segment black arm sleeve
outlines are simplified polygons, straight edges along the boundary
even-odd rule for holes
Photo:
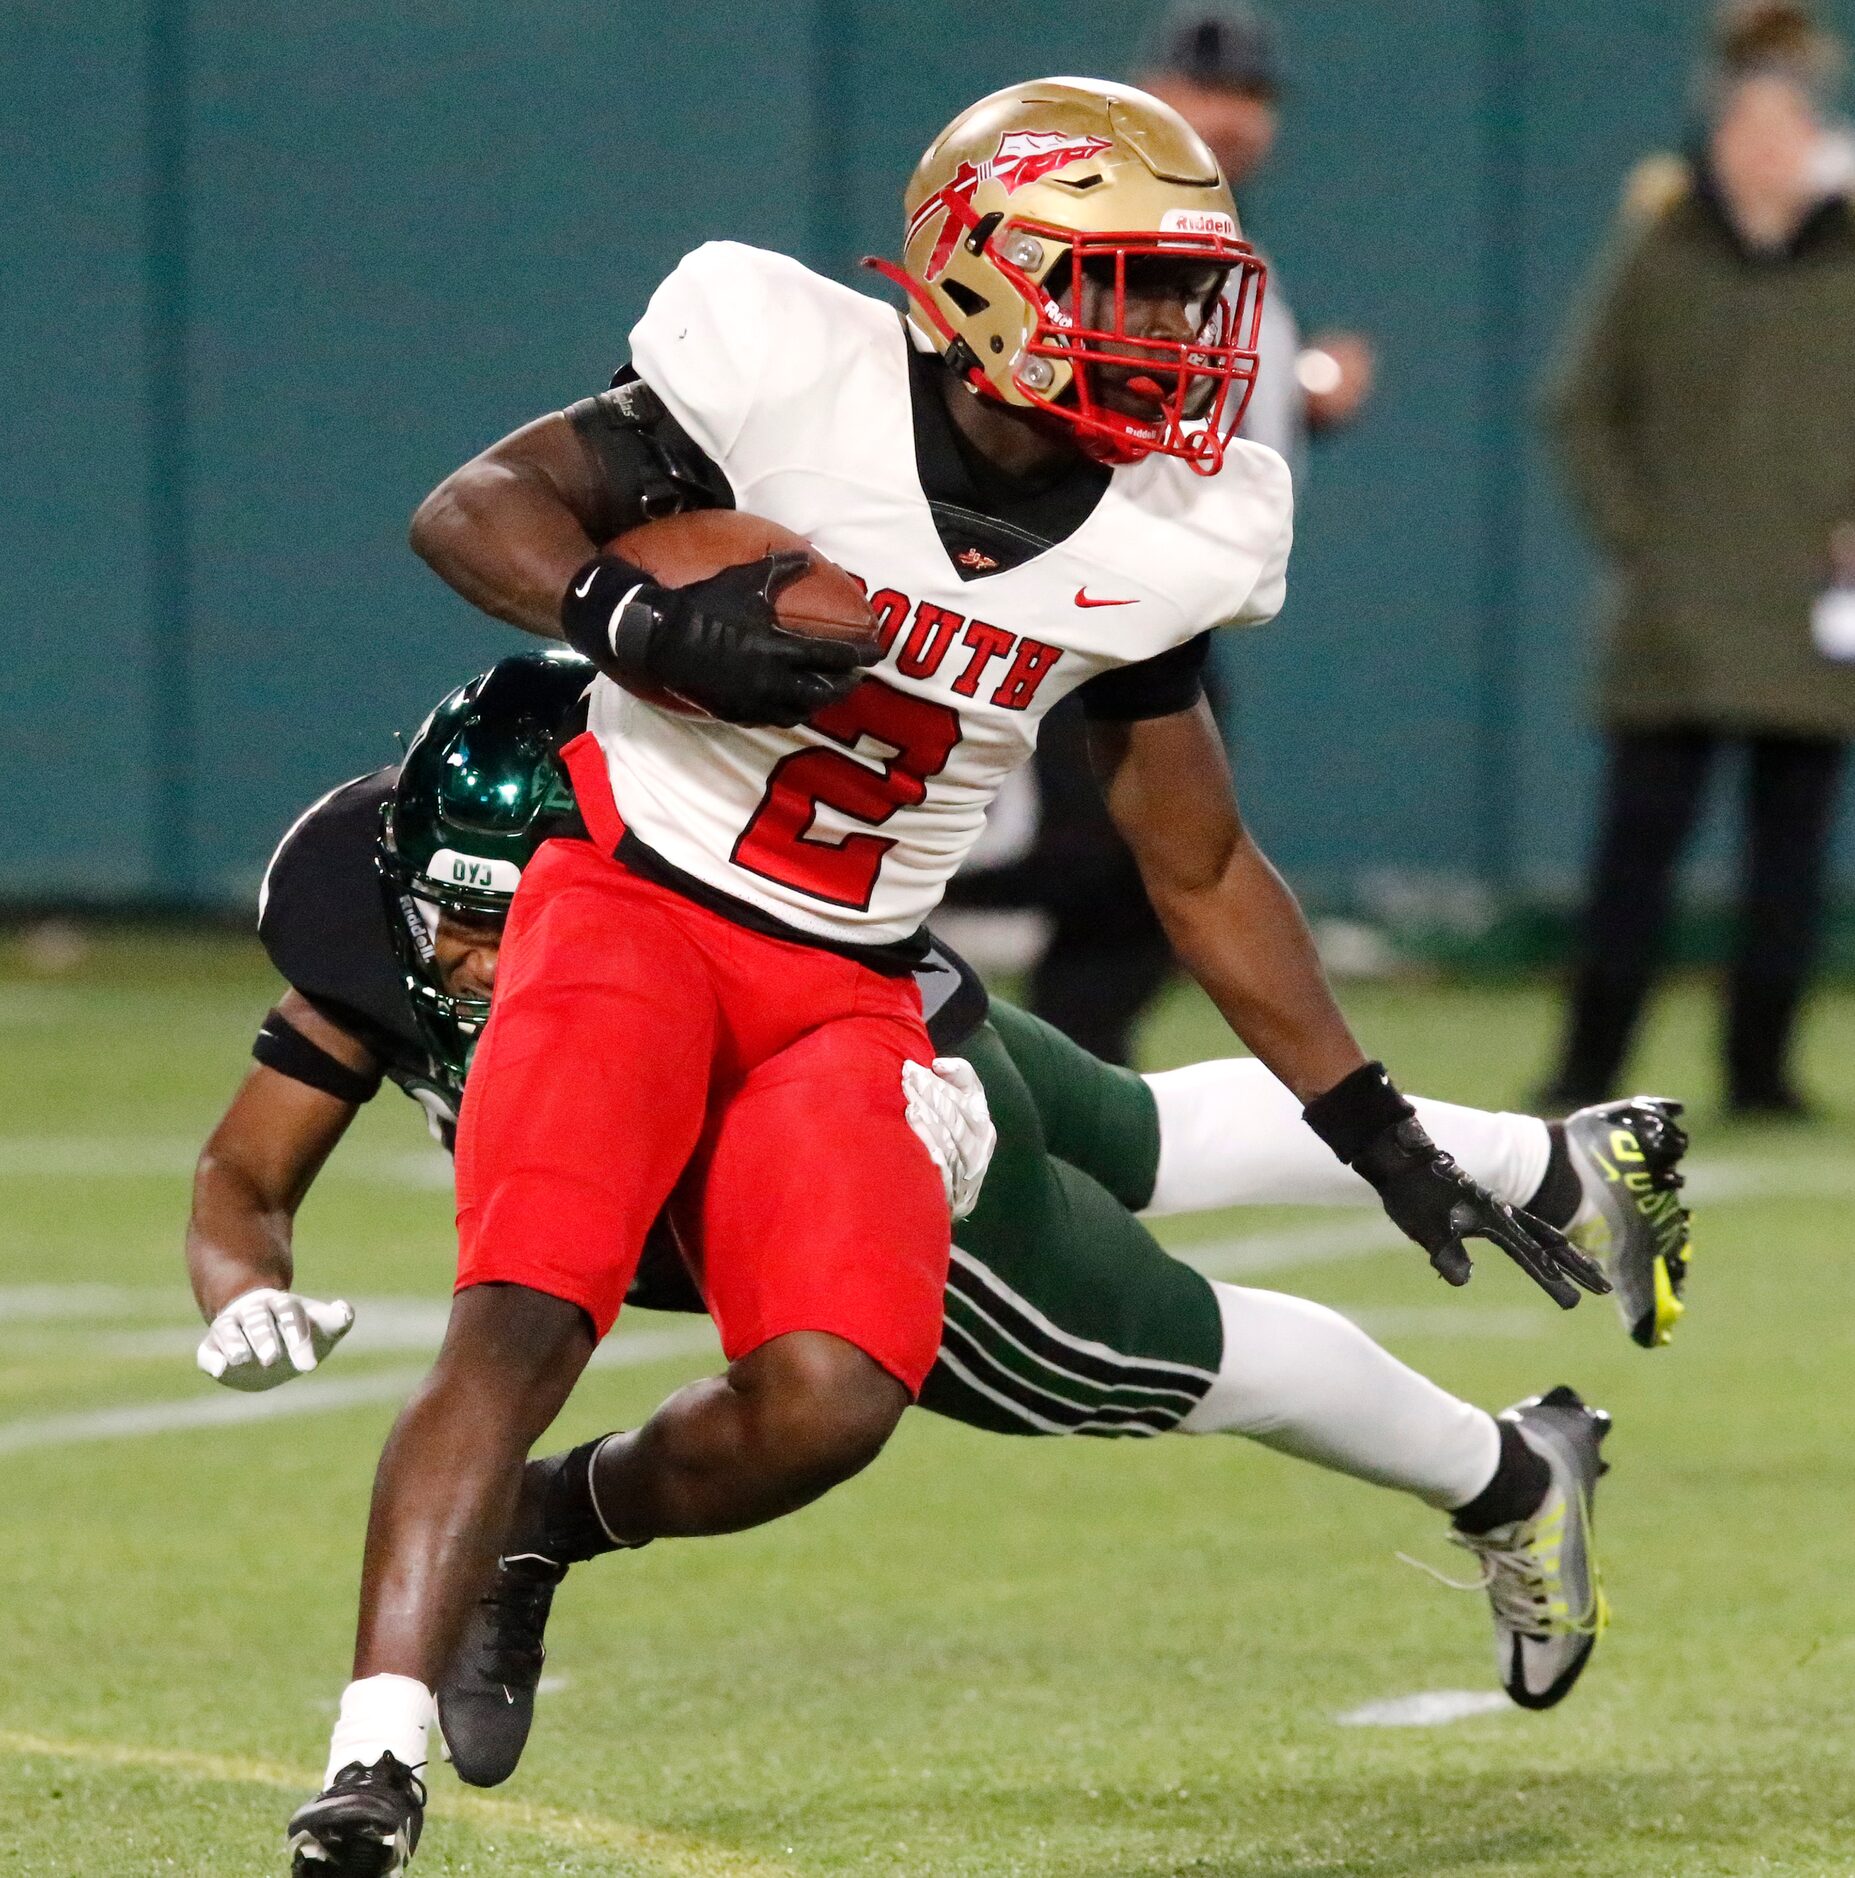
[[[1171,715],[1192,708],[1204,694],[1202,675],[1209,654],[1210,636],[1207,632],[1171,650],[1141,662],[1099,674],[1077,689],[1089,719],[1126,722]]]
[[[291,1025],[275,1008],[267,1014],[254,1041],[252,1052],[257,1061],[277,1072],[345,1102],[357,1106],[371,1100],[381,1085],[382,1073],[378,1068],[367,1074],[346,1065]]]
[[[627,367],[615,377],[613,388],[568,407],[565,416],[604,470],[613,505],[613,533],[684,510],[735,507],[734,495],[724,472],[687,434],[648,385]]]

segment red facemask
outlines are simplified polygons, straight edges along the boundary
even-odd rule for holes
[[[990,233],[987,257],[1032,310],[1035,322],[1017,367],[1014,383],[1032,407],[1071,429],[1084,453],[1109,465],[1132,464],[1153,453],[1178,457],[1199,474],[1216,474],[1253,391],[1266,267],[1246,242],[1220,233],[1085,233],[1017,221]],[[1127,262],[1143,257],[1227,270],[1224,285],[1196,335],[1184,341],[1141,336],[1127,331]],[[1056,298],[1003,252],[1024,237],[1069,252],[1067,284]],[[951,345],[959,336],[923,287],[897,266],[874,258],[867,263],[904,288],[922,314]],[[1103,400],[1103,372],[1153,410],[1139,417],[1114,408]],[[1108,298],[1106,324],[1083,325],[1084,282],[1099,279]],[[965,375],[982,394],[1004,401],[975,363]],[[1070,385],[1058,396],[1043,396],[1043,387],[1054,384],[1060,365],[1072,367]]]

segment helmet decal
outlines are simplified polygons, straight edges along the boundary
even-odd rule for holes
[[[1161,234],[1172,233],[1206,235],[1237,239],[1238,231],[1234,218],[1218,210],[1178,209],[1167,209],[1160,219]]]
[[[1063,168],[1112,148],[1108,138],[1059,131],[1013,130],[1003,134],[992,156],[977,164],[962,162],[953,179],[922,204],[908,223],[905,239],[911,240],[937,212],[946,218],[925,269],[925,279],[934,280],[943,272],[962,231],[975,222],[970,203],[981,184],[995,180],[1008,195]]]
[[[520,883],[521,867],[511,859],[464,854],[451,847],[442,847],[433,853],[422,869],[422,880],[448,888],[474,889],[512,895]]]

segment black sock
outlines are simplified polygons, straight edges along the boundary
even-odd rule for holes
[[[1583,1199],[1582,1186],[1570,1156],[1563,1123],[1554,1121],[1547,1124],[1550,1140],[1549,1158],[1545,1172],[1535,1193],[1525,1202],[1523,1211],[1561,1230],[1569,1227]]]
[[[620,1548],[603,1526],[591,1490],[591,1466],[597,1451],[609,1437],[601,1436],[569,1451],[529,1463],[523,1485],[515,1545],[564,1565],[580,1562]]]
[[[1550,1467],[1509,1421],[1496,1421],[1501,1446],[1493,1478],[1480,1493],[1451,1516],[1457,1529],[1476,1535],[1530,1517],[1542,1504],[1551,1485]]]

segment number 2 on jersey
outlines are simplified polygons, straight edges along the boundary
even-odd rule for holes
[[[869,906],[883,858],[896,843],[890,838],[853,832],[834,842],[807,838],[823,806],[856,821],[879,827],[900,809],[919,805],[926,795],[926,782],[944,768],[961,736],[959,713],[950,706],[902,693],[873,678],[810,718],[809,726],[852,750],[866,736],[893,750],[879,767],[833,750],[809,749],[786,756],[772,770],[765,794],[736,843],[731,858],[739,866],[833,905],[865,910]]]

